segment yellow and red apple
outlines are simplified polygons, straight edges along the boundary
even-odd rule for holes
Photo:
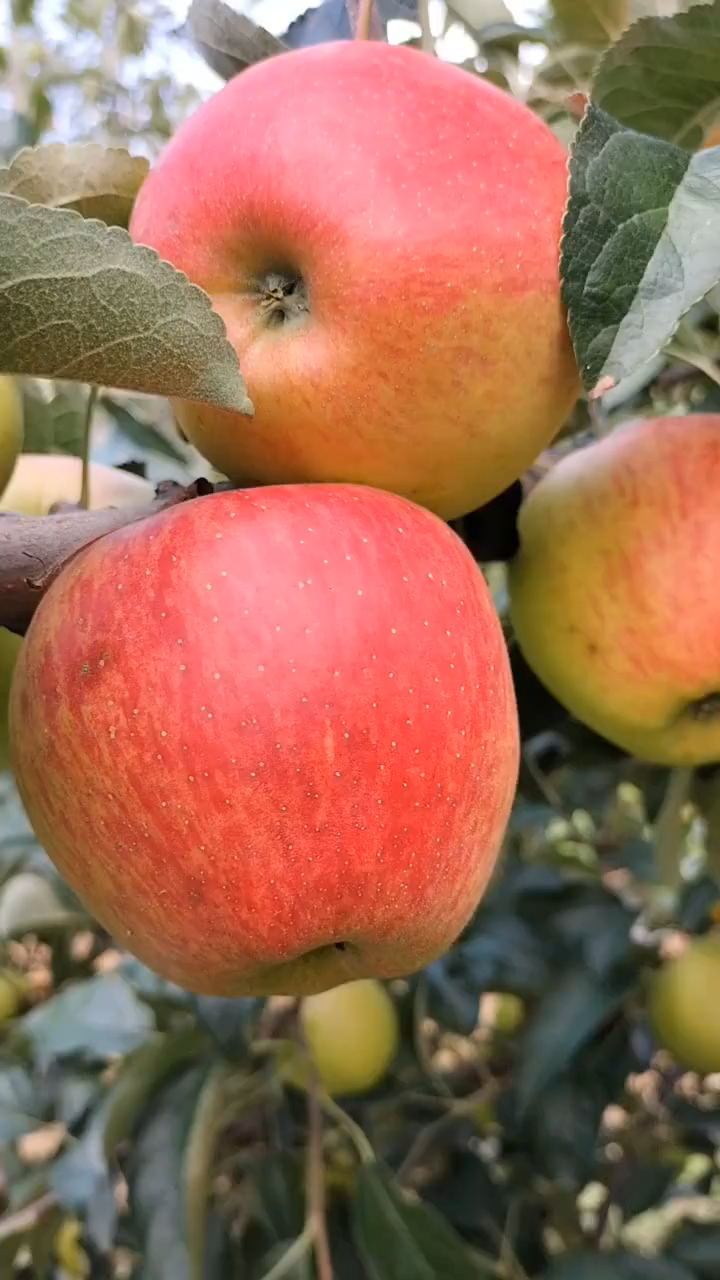
[[[554,437],[579,394],[579,381],[560,298],[559,247],[567,187],[567,153],[548,127],[524,105],[485,80],[416,50],[372,42],[335,42],[283,54],[257,64],[233,79],[182,126],[138,195],[129,230],[134,240],[152,247],[209,294],[238,354],[256,414],[251,418],[193,402],[176,404],[180,427],[203,455],[237,482],[349,481],[403,494],[450,520],[487,502],[514,481]]]
[[[649,761],[667,765],[695,765],[720,760],[720,539],[718,535],[718,477],[720,473],[720,415],[694,415],[630,421],[592,445],[572,452],[542,478],[520,510],[520,550],[510,572],[511,612],[515,633],[526,660],[544,685],[574,716],[623,749]]]

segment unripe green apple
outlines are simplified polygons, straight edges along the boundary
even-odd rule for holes
[[[192,402],[175,406],[182,431],[211,463],[237,482],[350,481],[393,491],[452,519],[478,507],[511,484],[555,436],[579,394],[579,381],[560,298],[559,245],[567,191],[567,152],[547,126],[523,104],[480,77],[416,50],[372,41],[340,41],[289,52],[258,63],[234,78],[182,126],[138,195],[129,229],[134,241],[149,245],[209,293],[235,347],[256,413],[251,418]]]
[[[23,443],[23,410],[21,394],[15,380],[8,376],[0,376],[0,496],[5,488],[11,476]]]
[[[692,940],[679,958],[668,961],[654,977],[650,1008],[652,1022],[659,1041],[676,1059],[681,1066],[704,1075],[720,1071],[720,930]]]
[[[512,621],[523,656],[545,686],[575,717],[621,748],[648,761],[666,765],[696,765],[720,760],[720,538],[719,533],[720,415],[696,414],[627,422],[600,441],[567,455],[541,479],[519,511],[520,549],[508,576]]]
[[[383,1079],[397,1054],[400,1042],[398,1017],[394,1002],[384,986],[376,980],[366,979],[352,982],[306,998],[301,1002],[300,1020],[306,1043],[324,1089],[331,1095],[365,1094]]]

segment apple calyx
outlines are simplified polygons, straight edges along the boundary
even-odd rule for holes
[[[296,272],[287,270],[269,272],[257,281],[255,289],[260,299],[259,304],[261,315],[269,327],[279,327],[302,320],[310,311],[307,288],[303,277]]]
[[[693,721],[706,722],[720,717],[720,691],[714,691],[688,704],[686,713]]]

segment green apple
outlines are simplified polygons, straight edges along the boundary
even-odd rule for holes
[[[651,1018],[658,1040],[676,1059],[681,1066],[704,1075],[720,1071],[720,1017],[717,1006],[717,998],[720,991],[720,931],[715,931],[691,942],[679,958],[667,962],[654,978],[650,1006]]]
[[[386,988],[375,979],[364,979],[345,984],[306,998],[301,1002],[300,1019],[306,1043],[324,1088],[330,1095],[348,1095],[365,1093],[378,1084],[386,1074],[399,1050],[399,1022],[395,1005]]]
[[[23,416],[22,399],[16,381],[10,376],[0,376],[0,495],[3,492],[13,472],[23,441]]]
[[[698,414],[627,422],[600,441],[567,456],[543,477],[521,508],[519,520],[520,548],[509,574],[511,615],[518,643],[530,667],[556,699],[579,720],[621,748],[648,761],[671,766],[691,766],[720,760],[720,528],[718,482],[720,471],[720,415]]]

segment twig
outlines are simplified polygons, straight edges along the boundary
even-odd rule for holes
[[[89,390],[83,425],[81,457],[82,461],[82,468],[81,491],[79,501],[80,507],[86,510],[90,507],[90,450],[92,422],[100,388],[94,383]]]
[[[430,22],[430,15],[429,0],[418,0],[418,17],[421,29],[421,47],[426,53],[434,54],[435,50],[435,45]]]
[[[261,1280],[278,1280],[290,1274],[295,1265],[302,1259],[312,1246],[314,1238],[315,1223],[309,1218],[302,1232],[293,1242],[282,1256],[265,1275]]]
[[[333,1267],[328,1237],[325,1210],[325,1190],[322,1145],[322,1115],[320,1103],[320,1081],[314,1064],[310,1062],[310,1086],[307,1096],[308,1120],[308,1141],[306,1187],[308,1221],[313,1227],[313,1238],[317,1268],[317,1280],[333,1280]]]
[[[689,798],[693,775],[693,768],[681,767],[672,770],[669,777],[666,792],[655,825],[654,838],[656,875],[658,886],[675,893],[681,881],[680,858],[685,825],[682,812]]]
[[[370,37],[373,14],[374,0],[359,0],[356,25],[354,34],[356,39],[361,40],[368,40]]]
[[[33,1230],[39,1223],[58,1207],[59,1203],[57,1196],[52,1192],[48,1192],[30,1204],[10,1215],[0,1219],[0,1244],[19,1234]]]
[[[472,1115],[478,1107],[488,1102],[500,1090],[500,1081],[493,1078],[479,1090],[463,1098],[456,1100],[447,1112],[423,1128],[417,1135],[395,1176],[400,1184],[406,1181],[410,1172],[431,1149],[437,1139],[458,1120]]]
[[[111,532],[166,510],[182,502],[213,492],[213,486],[202,478],[186,488],[169,481],[159,486],[155,500],[143,506],[124,509],[109,508],[97,511],[65,510],[49,516],[32,517],[0,512],[0,625],[23,636],[40,601],[70,559],[85,547]]]

